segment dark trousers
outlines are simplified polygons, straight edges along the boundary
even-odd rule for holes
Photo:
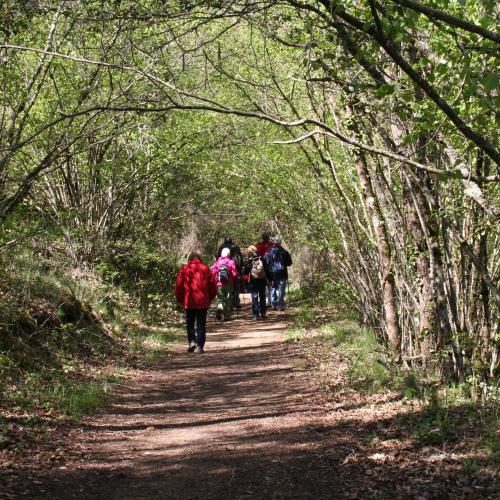
[[[186,309],[186,323],[187,331],[188,343],[195,342],[200,348],[204,347],[206,336],[206,329],[207,309]],[[196,324],[196,334],[195,331],[195,322]]]
[[[264,318],[266,314],[266,293],[267,289],[265,286],[258,289],[251,290],[252,304],[252,311],[254,316],[259,316],[259,314]]]
[[[241,287],[240,282],[240,278],[238,277],[234,279],[233,286],[233,306],[235,307],[239,307],[240,305],[240,289]]]

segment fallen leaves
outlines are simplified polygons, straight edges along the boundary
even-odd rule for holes
[[[158,469],[162,484],[176,484],[185,495],[194,471],[210,478],[210,484],[220,482],[227,489],[217,497],[254,498],[325,498],[334,495],[339,498],[495,498],[494,472],[472,467],[480,457],[472,423],[463,411],[463,423],[468,426],[463,439],[439,447],[419,445],[412,437],[413,425],[419,409],[404,405],[396,393],[382,391],[372,394],[360,393],[351,386],[347,375],[348,363],[333,346],[309,339],[306,343],[299,342],[262,348],[262,354],[227,353],[205,358],[214,365],[211,379],[204,369],[192,373],[186,382],[186,367],[179,355],[155,371],[136,370],[132,398],[128,387],[107,414],[90,417],[80,426],[39,424],[40,431],[22,429],[26,439],[15,442],[25,444],[15,451],[10,445],[0,452],[0,481],[22,495],[26,484],[42,487],[62,479],[76,491],[85,491],[78,479],[91,476],[107,492],[121,482],[134,489],[139,484],[145,491],[127,490],[129,496],[147,497],[148,487],[157,492],[150,480]],[[209,484],[201,480],[198,492],[207,493]],[[465,469],[464,460],[471,460],[470,472]],[[269,365],[279,368],[274,375]],[[292,369],[302,363],[304,370]],[[11,432],[21,430],[13,425]]]

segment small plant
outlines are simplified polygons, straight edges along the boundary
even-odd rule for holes
[[[335,339],[336,344],[347,359],[348,369],[347,367],[346,375],[352,386],[363,392],[370,392],[377,391],[383,388],[392,388],[395,378],[393,374],[385,363],[381,361],[381,354],[375,336],[371,330],[367,329],[356,328],[351,322],[343,322],[336,328]]]
[[[403,391],[403,396],[408,399],[421,398],[422,396],[421,388],[418,383],[416,373],[411,372],[404,375],[401,383]]]
[[[422,445],[428,445],[441,446],[446,442],[455,438],[456,436],[454,429],[450,422],[449,413],[449,408],[447,405],[443,406],[439,395],[438,386],[429,386],[426,406],[417,424],[413,435],[413,439]]]
[[[374,392],[390,385],[391,377],[390,372],[374,358],[357,354],[349,358],[346,375],[352,386],[363,392]]]
[[[313,307],[309,304],[305,304],[294,314],[294,320],[297,324],[302,326],[306,326],[312,323],[315,317],[315,312]]]
[[[303,340],[306,332],[305,328],[293,328],[291,329],[286,329],[284,333],[285,341],[289,342]]]
[[[471,458],[467,458],[462,461],[462,471],[465,476],[469,477],[473,477],[477,472],[480,468],[480,463],[477,459]]]
[[[455,438],[455,434],[452,428],[449,424],[447,409],[441,408],[437,410],[427,412],[418,425],[413,434],[413,439],[421,445],[441,446],[446,442]]]
[[[307,367],[306,363],[302,362],[295,364],[294,367],[296,369],[302,371],[306,369]]]
[[[343,344],[349,344],[353,342],[356,343],[360,333],[359,327],[351,320],[341,320],[339,321],[335,321],[324,324],[319,327],[318,331],[321,335],[323,340],[333,342],[335,346],[339,346]]]
[[[486,432],[483,438],[483,444],[485,448],[490,456],[492,462],[494,466],[500,467],[500,436],[497,428],[496,432],[494,431]],[[496,422],[496,426],[498,427],[498,422]]]
[[[85,383],[77,383],[71,384],[65,383],[61,383],[53,390],[52,397],[57,406],[61,407],[66,415],[78,419],[83,415],[95,411],[98,407],[102,406],[109,396],[109,391],[110,387],[109,382],[105,381],[100,383],[95,382]]]

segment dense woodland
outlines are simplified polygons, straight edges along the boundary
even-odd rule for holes
[[[110,319],[119,309],[136,308],[152,321],[161,322],[172,306],[172,279],[190,247],[202,244],[209,262],[223,234],[230,234],[242,246],[255,242],[263,228],[282,235],[295,260],[293,283],[355,310],[360,323],[372,329],[386,353],[386,362],[417,373],[437,375],[442,381],[470,383],[478,395],[496,385],[499,367],[499,260],[498,43],[498,4],[493,0],[293,0],[191,1],[128,0],[6,0],[0,5],[0,225],[1,290],[0,327],[4,352],[11,350],[15,337],[29,331],[60,329],[62,300],[56,291],[63,281],[75,299],[91,303]]]

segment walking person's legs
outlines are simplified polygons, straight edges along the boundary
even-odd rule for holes
[[[251,292],[252,304],[252,308],[253,318],[254,320],[258,319],[259,315],[259,291],[257,290],[252,290]]]
[[[285,303],[286,283],[287,279],[280,279],[277,284],[278,294],[277,306],[279,310],[283,310],[285,307]]]
[[[223,319],[228,319],[230,316],[232,308],[232,295],[233,289],[232,285],[223,285],[219,287],[217,294],[217,319],[225,318]]]
[[[196,309],[186,309],[186,320],[187,338],[189,346],[187,351],[192,352],[196,347],[195,323],[196,313]]]
[[[273,309],[274,310],[278,307],[277,301],[278,300],[277,293],[278,295],[277,281],[273,280],[271,283],[270,290],[270,305]]]
[[[196,321],[196,343],[198,348],[197,352],[202,352],[205,344],[206,338],[206,329],[207,309],[195,309]]]
[[[239,277],[234,279],[233,286],[233,294],[232,298],[233,302],[233,307],[235,308],[239,308],[241,307],[240,298],[240,289],[241,285],[240,284],[241,282]]]
[[[220,287],[223,310],[224,319],[229,319],[231,315],[232,307],[232,303],[233,285],[224,285]]]
[[[266,287],[262,287],[259,291],[260,305],[260,314],[262,318],[266,318],[266,294],[267,290]]]
[[[217,297],[216,295],[217,305],[216,317],[218,320],[222,319],[222,315],[224,307],[223,285],[217,288]]]

